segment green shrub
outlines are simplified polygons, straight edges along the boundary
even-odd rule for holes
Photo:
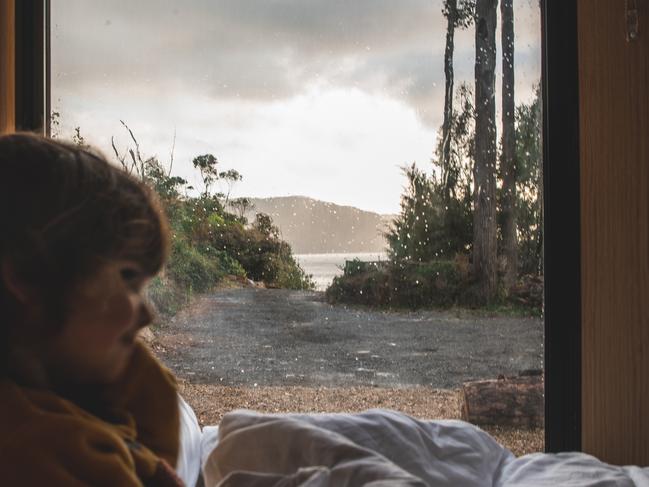
[[[198,250],[207,258],[213,261],[221,270],[220,277],[225,275],[246,276],[246,272],[238,260],[224,250],[220,250],[213,247],[208,246],[202,249],[198,246]]]
[[[429,306],[436,306],[447,307],[458,303],[458,299],[464,287],[459,275],[455,262],[442,260],[419,263],[409,263],[395,264],[392,285],[393,303],[413,308]]]
[[[390,289],[390,275],[384,270],[373,269],[367,272],[358,272],[351,275],[336,276],[332,283],[326,290],[326,297],[329,302],[334,303],[340,302],[354,304],[378,305],[383,306],[392,304],[392,299]]]
[[[343,275],[335,278],[332,284],[325,292],[329,302],[339,302],[413,308],[430,307],[446,307],[462,303],[464,291],[470,286],[462,269],[456,261],[437,260],[428,262],[415,263],[409,262],[392,262],[382,265],[352,261],[348,261]]]
[[[312,279],[312,275],[307,275],[298,263],[297,263],[292,256],[289,258],[285,258],[279,261],[279,266],[276,275],[276,279],[275,283],[277,287],[298,290],[310,290],[315,288],[315,284]]]
[[[234,169],[222,170],[218,159],[212,154],[199,155],[191,161],[200,174],[205,190],[197,197],[188,196],[189,190],[196,190],[183,178],[171,175],[171,167],[167,167],[155,157],[143,158],[137,140],[129,127],[122,122],[135,146],[127,149],[122,158],[115,147],[118,161],[126,171],[137,177],[158,194],[160,203],[167,216],[172,236],[171,252],[165,269],[161,275],[153,279],[147,291],[150,300],[162,315],[172,315],[187,301],[193,292],[204,292],[216,285],[226,275],[245,276],[272,286],[296,289],[310,289],[314,284],[294,259],[289,245],[280,239],[280,233],[269,215],[258,213],[250,226],[244,215],[246,209],[252,208],[249,198],[230,199],[230,193],[234,184],[242,179],[242,175]],[[84,141],[77,127],[76,142],[83,145]],[[218,191],[218,185],[227,185],[227,193]],[[125,162],[126,154],[130,154],[134,165]],[[225,210],[228,206],[238,211],[239,216]]]
[[[367,273],[384,267],[388,263],[385,261],[362,261],[355,257],[352,261],[348,260],[345,263],[343,271],[345,276],[349,276]]]
[[[314,287],[310,277],[305,274],[293,257],[291,248],[288,244],[277,237],[277,233],[267,219],[261,219],[261,226],[259,217],[254,225],[250,228],[246,228],[239,223],[234,222],[214,233],[211,242],[214,248],[221,250],[236,259],[245,272],[246,276],[252,280],[264,282],[267,286],[294,289],[310,289]]]
[[[190,245],[183,239],[177,238],[173,240],[171,254],[166,269],[169,276],[171,278],[182,287],[187,289],[191,292],[204,292],[217,283],[225,274],[224,270],[220,266],[218,261],[207,257],[199,252],[195,247]]]
[[[156,312],[160,317],[165,318],[175,315],[188,301],[189,297],[186,291],[180,288],[176,282],[160,275],[153,278],[147,287],[146,292],[146,296],[153,306]]]

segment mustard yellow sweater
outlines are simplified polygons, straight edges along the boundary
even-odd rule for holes
[[[51,391],[22,387],[9,380],[0,380],[0,485],[65,487],[88,486],[124,487],[139,486],[173,486],[182,485],[170,467],[176,464],[179,446],[179,414],[175,382],[170,372],[162,367],[142,344],[138,344],[124,377],[119,383],[75,392],[75,399],[66,399]]]

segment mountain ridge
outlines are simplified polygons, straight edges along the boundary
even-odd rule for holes
[[[265,213],[271,216],[275,225],[280,229],[282,239],[290,244],[294,254],[384,252],[387,247],[387,241],[383,235],[394,215],[384,215],[347,205],[341,205],[300,195],[260,198],[249,198],[254,207],[245,213],[249,221],[253,220],[256,213]]]

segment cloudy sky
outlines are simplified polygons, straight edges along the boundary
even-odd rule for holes
[[[86,139],[111,156],[110,137],[114,136],[121,151],[129,142],[119,120],[124,120],[136,134],[144,154],[168,162],[175,131],[174,172],[199,187],[199,178],[191,166],[192,157],[209,152],[218,157],[222,170],[234,168],[245,177],[234,189],[235,196],[265,196],[302,195],[382,213],[397,213],[404,180],[399,167],[413,162],[429,170],[443,108],[443,59],[446,23],[441,13],[441,0],[70,0],[52,3],[52,106],[61,113],[61,136],[69,138],[77,125]],[[540,22],[538,0],[515,0],[516,91],[518,102],[527,101],[540,76]],[[473,29],[456,32],[456,86],[463,81],[472,82],[474,60]]]

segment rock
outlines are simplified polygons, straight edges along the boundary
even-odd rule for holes
[[[477,425],[495,425],[521,427],[541,427],[544,423],[544,383],[543,376],[539,374],[527,374],[516,377],[500,377],[495,380],[476,381],[463,384],[462,391],[462,419]]]
[[[522,305],[540,308],[543,304],[544,292],[544,282],[542,276],[532,275],[523,275],[510,292],[510,299]]]

